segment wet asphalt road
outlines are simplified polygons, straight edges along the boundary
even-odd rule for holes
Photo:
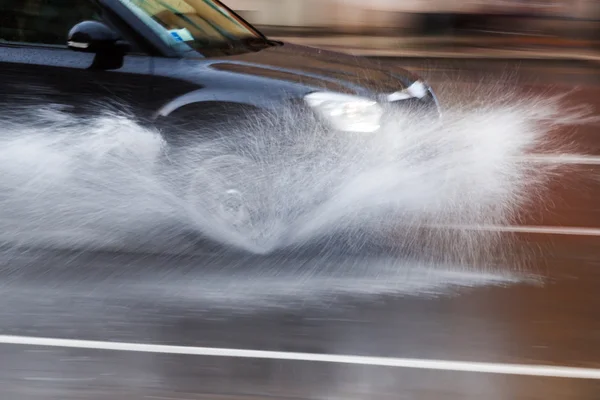
[[[530,203],[520,214],[517,225],[539,227],[537,232],[505,233],[484,261],[467,265],[458,259],[443,263],[421,262],[415,258],[372,252],[360,255],[317,256],[307,253],[259,256],[209,252],[183,257],[101,253],[74,253],[54,251],[8,251],[0,260],[0,336],[0,358],[0,400],[209,399],[378,399],[411,400],[466,399],[597,400],[600,395],[600,380],[514,374],[456,371],[454,361],[575,367],[600,369],[600,300],[600,161],[589,158],[567,165],[548,185],[543,201]],[[492,85],[510,75],[520,90],[553,93],[576,89],[567,101],[600,106],[599,75],[594,65],[492,63],[412,62],[412,67],[427,76],[433,84],[451,82],[464,93]],[[270,359],[86,349],[71,341],[65,348],[10,343],[13,336],[30,339],[38,337],[233,349],[270,350]],[[285,354],[296,353],[389,357],[397,359],[446,360],[449,370],[406,368],[328,362],[285,360]],[[600,140],[596,126],[591,123],[551,133],[561,140],[568,135],[570,153],[600,157]],[[548,233],[539,228],[555,228]]]

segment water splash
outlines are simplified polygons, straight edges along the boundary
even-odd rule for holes
[[[340,236],[354,247],[367,243],[370,234],[389,239],[388,232],[423,228],[430,224],[467,224],[506,223],[531,192],[531,184],[540,182],[539,166],[522,161],[525,154],[535,150],[546,131],[556,124],[571,123],[577,118],[561,111],[557,99],[503,97],[490,101],[447,108],[441,120],[426,118],[416,110],[393,110],[386,126],[376,134],[343,134],[330,132],[308,116],[289,110],[272,115],[249,116],[245,123],[208,135],[192,135],[184,147],[172,148],[165,139],[175,133],[145,128],[130,117],[109,112],[83,121],[51,106],[31,113],[31,123],[14,122],[10,115],[1,118],[0,140],[0,241],[7,245],[75,247],[122,250],[180,251],[193,246],[199,236],[242,250],[262,254]]]

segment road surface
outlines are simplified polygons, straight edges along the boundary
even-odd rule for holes
[[[483,264],[462,265],[459,261],[435,264],[373,252],[360,255],[319,256],[307,253],[261,256],[208,252],[185,257],[37,250],[4,252],[0,264],[0,400],[192,400],[317,399],[464,400],[468,399],[597,400],[600,393],[600,221],[600,134],[593,122],[550,133],[559,139],[568,137],[570,158],[561,157],[551,149],[540,149],[540,163],[565,166],[549,183],[542,202],[529,204],[511,227],[488,226],[483,229],[500,231],[501,240]],[[600,106],[600,75],[595,65],[559,63],[415,62],[410,66],[436,84],[452,83],[460,93],[517,82],[518,90],[551,93],[569,92],[568,103]]]

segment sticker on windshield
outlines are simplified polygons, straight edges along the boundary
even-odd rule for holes
[[[177,29],[169,30],[170,35],[178,42],[180,42],[193,41],[194,39],[192,35],[186,28],[181,28],[183,29]]]

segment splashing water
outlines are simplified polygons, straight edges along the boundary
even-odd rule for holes
[[[555,100],[506,98],[479,106],[448,108],[440,120],[425,118],[415,110],[394,111],[392,120],[378,134],[345,134],[328,132],[308,117],[289,110],[279,114],[248,118],[245,123],[207,137],[199,134],[191,138],[184,147],[174,148],[164,139],[174,132],[146,129],[127,116],[108,113],[83,121],[50,107],[33,113],[29,124],[15,122],[4,116],[0,127],[0,242],[10,245],[107,248],[123,250],[148,249],[161,252],[193,245],[197,237],[209,238],[218,243],[261,254],[298,246],[333,236],[351,238],[355,247],[367,241],[365,232],[378,233],[421,228],[431,224],[478,224],[507,222],[531,190],[524,190],[539,178],[521,157],[534,150],[546,130],[555,124],[572,122],[576,117],[563,117]]]

